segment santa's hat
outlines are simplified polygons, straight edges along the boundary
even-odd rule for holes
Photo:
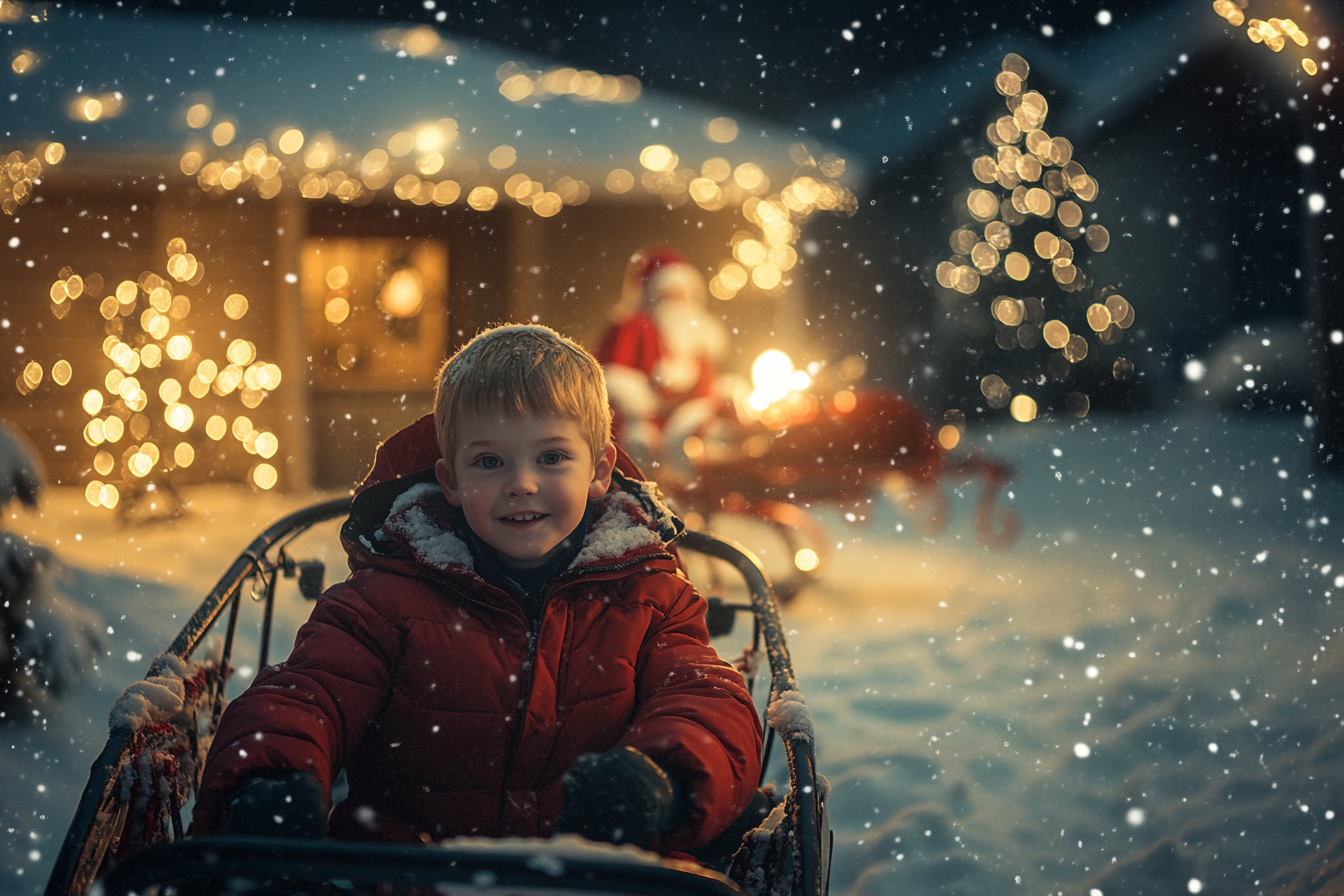
[[[703,296],[705,289],[703,275],[680,254],[668,246],[654,245],[635,251],[627,264],[620,302],[615,310],[615,315],[618,319],[652,303],[660,289],[673,281],[681,283],[694,295]]]

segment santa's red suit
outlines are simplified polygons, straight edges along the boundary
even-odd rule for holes
[[[704,278],[698,270],[673,251],[661,246],[637,251],[628,265],[621,301],[613,312],[614,322],[601,341],[596,354],[605,371],[613,415],[613,428],[616,439],[642,464],[648,465],[662,456],[664,431],[693,431],[697,421],[709,418],[716,401],[716,363],[726,357],[729,339],[721,320],[709,312]]]

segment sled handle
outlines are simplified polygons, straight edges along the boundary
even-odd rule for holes
[[[94,836],[108,823],[106,806],[127,762],[133,739],[131,729],[112,728],[103,750],[92,765],[90,775],[48,880],[44,896],[78,896],[87,892],[103,861],[112,837]],[[353,497],[342,497],[305,508],[279,520],[257,536],[214,587],[165,652],[184,660],[190,657],[214,622],[251,576],[263,570],[265,554],[286,536],[296,535],[316,524],[348,514]],[[152,662],[146,678],[161,674],[163,670]]]
[[[829,832],[822,829],[824,816],[822,785],[816,774],[814,745],[808,736],[797,732],[780,737],[788,762],[790,781],[790,795],[796,807],[795,826],[800,842],[801,896],[824,896],[828,889],[828,868]],[[751,595],[754,614],[766,643],[767,656],[771,669],[770,703],[785,691],[797,691],[797,686],[773,589],[760,561],[745,547],[687,529],[678,539],[679,546],[728,562],[743,576]]]
[[[230,597],[254,574],[264,570],[264,556],[275,544],[292,532],[301,531],[318,523],[349,514],[353,498],[347,496],[310,506],[283,518],[262,532],[237,559],[208,595],[171,644],[167,652],[184,659],[190,656],[223,609]]]

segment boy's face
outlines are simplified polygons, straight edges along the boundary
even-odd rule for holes
[[[472,532],[522,569],[542,565],[550,551],[572,532],[583,517],[588,499],[602,496],[609,486],[616,457],[615,448],[609,444],[600,457],[594,458],[577,421],[567,418],[526,416],[517,420],[501,415],[465,413],[458,429],[464,439],[452,458],[440,459],[435,466],[436,477],[448,501],[462,509]]]

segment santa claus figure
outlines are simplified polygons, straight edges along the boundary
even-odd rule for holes
[[[636,251],[627,267],[621,299],[612,314],[614,322],[595,353],[605,370],[613,414],[615,439],[646,469],[664,458],[664,442],[691,434],[713,415],[718,405],[716,364],[727,355],[728,337],[721,319],[708,311],[706,281],[700,272],[675,251],[659,246]]]

